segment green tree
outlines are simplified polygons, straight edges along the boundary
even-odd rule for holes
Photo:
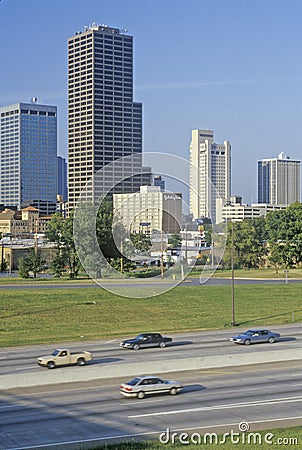
[[[274,265],[278,263],[279,266],[284,266],[288,268],[300,265],[302,261],[302,204],[299,202],[295,202],[284,210],[275,211],[268,214],[266,218],[266,227],[268,235],[268,239],[270,252],[269,258]]]
[[[73,233],[73,212],[69,217],[65,219],[58,213],[51,219],[46,235],[47,239],[56,244],[56,254],[53,262],[52,267],[56,276],[60,277],[66,267],[69,272],[69,278],[76,278],[81,266],[76,250]]]
[[[150,237],[144,233],[140,232],[141,233],[132,233],[130,237],[131,237],[131,241],[134,247],[134,249],[138,250],[141,253],[147,253],[150,249],[152,244],[151,241]]]
[[[42,258],[41,251],[34,248],[30,248],[28,254],[28,255],[21,259],[19,266],[19,275],[24,278],[29,278],[30,271],[31,272],[32,272],[34,276],[35,279],[37,275],[38,274],[43,271],[45,264],[46,261]]]
[[[231,260],[232,246],[234,246],[234,268],[240,269],[243,268],[258,268],[263,266],[265,260],[266,250],[264,243],[260,240],[255,227],[248,219],[241,222],[228,223],[228,234],[225,253],[223,260],[224,264],[229,268],[231,265]],[[232,232],[234,234],[232,240]]]
[[[121,256],[120,251],[118,250],[115,240],[119,246],[124,239],[126,233],[124,227],[122,226],[120,218],[115,214],[114,214],[112,201],[109,199],[104,199],[100,206],[97,216],[96,221],[96,230],[97,240],[100,248],[103,254],[107,261],[113,258],[120,258]]]
[[[169,247],[170,248],[178,248],[182,246],[182,239],[180,234],[178,233],[174,233],[176,234],[172,234],[170,238],[169,236],[169,243],[168,241]]]

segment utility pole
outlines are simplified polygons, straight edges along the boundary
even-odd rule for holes
[[[121,239],[121,245],[120,249],[121,253],[120,264],[120,271],[122,275],[124,270],[123,259],[123,242]]]
[[[161,279],[165,278],[164,277],[164,271],[163,254],[163,232],[161,227],[161,267],[160,265],[161,269]]]
[[[232,296],[232,320],[231,325],[234,326],[236,325],[235,320],[235,305],[234,278],[234,226],[232,221],[231,224],[231,270],[231,276]]]
[[[38,219],[36,219],[35,222],[35,234],[34,243],[35,255],[37,255],[38,251],[38,235],[37,237],[38,229]]]
[[[0,270],[3,271],[4,269],[4,242],[2,237],[1,255],[1,266]]]

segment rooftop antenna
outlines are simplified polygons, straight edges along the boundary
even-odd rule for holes
[[[38,98],[36,97],[32,97],[31,99],[31,103],[37,103],[38,102]]]

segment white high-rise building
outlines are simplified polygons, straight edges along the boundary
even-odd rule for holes
[[[293,160],[286,156],[284,152],[281,152],[277,158],[262,159],[258,161],[258,203],[264,203],[274,205],[289,205],[296,201],[300,201],[300,173],[301,161],[297,160]]]
[[[204,130],[196,129],[192,131],[192,140],[190,146],[190,211],[193,215],[195,219],[206,217],[211,219],[213,223],[216,223],[216,201],[221,199],[222,203],[229,201],[231,193],[231,146],[229,141],[224,141],[223,145],[214,143],[214,132],[211,130]]]

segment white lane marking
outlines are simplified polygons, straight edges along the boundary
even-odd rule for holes
[[[293,397],[277,399],[273,399],[264,401],[256,401],[240,403],[231,404],[225,405],[221,405],[206,407],[194,408],[179,410],[174,410],[143,414],[135,415],[131,415],[127,418],[135,418],[142,417],[157,416],[175,414],[191,413],[194,412],[215,410],[219,409],[223,409],[238,408],[243,406],[247,407],[252,406],[260,406],[276,404],[283,403],[287,403],[298,402],[302,401],[302,396],[297,397]]]
[[[0,406],[0,409],[18,408],[23,408],[25,406],[30,406],[26,403],[22,403],[24,404],[12,405]]]
[[[142,400],[138,401],[140,402],[134,403],[138,405],[146,403],[148,404],[151,403],[160,402],[164,402],[167,400],[165,399],[156,399],[158,400],[154,400],[140,401]],[[129,402],[125,403],[121,403],[120,406],[131,406],[134,405],[129,403]]]
[[[133,438],[141,436],[159,435],[158,434],[167,431],[165,430],[154,431],[138,433],[121,435],[102,437],[75,441],[55,442],[57,443],[30,446],[24,447],[18,447],[6,449],[1,450],[20,450],[41,449],[48,448],[60,445],[80,444],[83,443],[103,441],[109,440],[129,438]],[[220,424],[201,427],[193,427],[189,428],[173,429],[173,431],[178,432],[198,430],[206,429],[206,430],[214,428],[215,429],[219,427],[238,427],[238,422],[234,423],[226,423]],[[268,423],[281,421],[288,420],[293,420],[302,419],[302,416],[295,416],[293,417],[286,417],[275,419],[264,419],[257,421],[249,421],[249,424]]]

